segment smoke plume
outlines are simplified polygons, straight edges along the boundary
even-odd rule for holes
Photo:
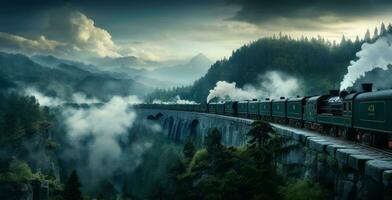
[[[181,98],[178,94],[173,100],[167,101],[163,101],[158,99],[154,99],[152,103],[155,104],[197,104],[195,103],[197,102],[193,101],[182,99]]]
[[[261,83],[255,86],[251,85],[246,85],[242,88],[236,87],[236,82],[229,83],[225,81],[218,81],[213,89],[209,91],[209,94],[207,98],[207,102],[210,102],[212,99],[217,98],[223,100],[249,100],[257,98],[263,98],[268,97],[273,98],[277,98],[281,96],[289,97],[301,94],[300,87],[300,81],[296,78],[282,73],[277,71],[269,71],[259,77]]]
[[[356,55],[359,59],[355,61],[351,61],[350,66],[348,66],[348,73],[344,77],[340,85],[340,90],[343,90],[353,86],[353,85],[357,80],[365,75],[365,73],[377,68],[387,70],[389,64],[392,64],[392,46],[391,48],[392,35],[389,34],[381,37],[373,43],[367,43],[363,44],[360,51]]]

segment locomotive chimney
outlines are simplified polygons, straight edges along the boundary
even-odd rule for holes
[[[372,90],[373,84],[371,83],[363,83],[362,86],[362,91],[365,92],[372,92]]]
[[[330,90],[329,93],[331,96],[339,96],[339,90]]]
[[[344,90],[339,93],[339,97],[342,99],[346,97],[349,93],[348,91]]]

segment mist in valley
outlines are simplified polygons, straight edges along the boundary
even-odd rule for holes
[[[0,45],[0,199],[36,200],[36,188],[50,188],[46,194],[50,200],[76,200],[195,199],[276,199],[293,200],[290,191],[313,191],[318,194],[307,199],[331,199],[331,192],[315,182],[291,182],[278,176],[270,160],[275,154],[269,151],[275,147],[274,137],[265,139],[270,147],[260,151],[254,149],[259,145],[245,136],[242,147],[225,147],[218,129],[205,130],[206,139],[196,136],[174,141],[167,133],[186,134],[196,130],[183,130],[170,119],[163,123],[159,115],[140,115],[140,105],[163,106],[175,104],[186,106],[218,102],[291,98],[299,96],[308,97],[327,94],[329,90],[361,91],[361,83],[373,83],[374,91],[392,89],[392,25],[387,23],[392,4],[386,1],[375,0],[370,7],[367,1],[348,1],[342,4],[336,1],[296,2],[285,0],[277,2],[265,1],[219,1],[183,2],[154,0],[148,3],[141,1],[82,1],[42,1],[33,3],[23,0],[3,2],[0,10]],[[190,129],[199,122],[178,121]]]

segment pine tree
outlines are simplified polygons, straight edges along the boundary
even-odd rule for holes
[[[250,140],[247,142],[252,146],[257,146],[259,147],[265,143],[265,142],[269,137],[269,133],[275,132],[274,131],[269,123],[262,121],[256,121],[251,124],[252,128],[248,133],[248,136],[250,136]]]
[[[377,26],[374,31],[373,40],[376,40],[377,39],[379,35],[378,36],[378,31]]]
[[[121,195],[121,199],[124,200],[129,200],[133,199],[133,197],[130,193],[129,191],[127,182],[125,182],[122,187]]]
[[[63,196],[64,194],[64,200],[82,200],[82,198],[80,189],[81,185],[76,171],[74,169],[67,181],[65,186]]]
[[[387,28],[388,33],[392,33],[392,25],[390,23]]]
[[[191,139],[192,138],[188,138],[188,139],[183,148],[183,151],[185,158],[191,159],[194,155],[196,151],[195,147]]]
[[[344,45],[346,43],[346,39],[344,35],[343,35],[341,40],[340,45]]]
[[[359,36],[357,34],[355,41],[355,43],[359,43],[360,41]]]
[[[220,150],[222,146],[221,141],[222,137],[221,134],[218,129],[214,128],[208,135],[206,139],[206,148],[208,153],[212,153],[213,154]]]
[[[386,32],[385,24],[383,22],[381,25],[380,32],[380,36],[384,35]]]
[[[368,28],[364,37],[364,40],[365,42],[369,42],[371,39],[370,32]]]

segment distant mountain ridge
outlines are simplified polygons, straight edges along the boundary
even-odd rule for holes
[[[180,84],[189,85],[207,73],[208,70],[213,63],[210,59],[205,56],[204,54],[200,53],[190,59],[187,63],[173,66],[159,68],[153,71],[149,75],[150,77],[157,78],[159,77],[161,80],[174,81]]]
[[[100,71],[96,66],[90,64],[86,64],[81,62],[64,59],[59,58],[51,55],[34,55],[30,57],[31,60],[40,65],[52,68],[56,68],[58,65],[63,64],[71,65],[76,66],[81,69],[91,72],[96,73],[102,73],[101,69]]]
[[[135,56],[127,56],[123,57],[113,58],[108,57],[97,59],[98,60],[94,63],[101,67],[123,67],[134,68],[149,67],[158,65],[158,62],[149,60],[142,59]]]
[[[0,76],[4,80],[0,80],[0,84],[2,82],[11,83],[21,88],[34,87],[46,94],[63,98],[71,97],[76,92],[82,92],[89,96],[93,96],[101,99],[106,100],[115,95],[123,96],[132,95],[137,95],[142,96],[152,90],[150,88],[131,79],[119,79],[107,75],[94,73],[80,68],[79,66],[61,63],[54,67],[48,67],[36,63],[26,56],[19,54],[10,54],[0,52]],[[49,57],[50,59],[45,61],[48,63],[55,64],[60,61]]]
[[[74,66],[89,72],[119,79],[132,79],[149,87],[162,89],[175,87],[192,84],[196,80],[205,75],[213,62],[200,52],[199,54],[188,60],[183,60],[181,64],[170,65],[170,63],[181,63],[179,60],[175,61],[163,62],[145,61],[136,57],[131,56],[120,58],[103,58],[97,61],[97,65],[90,64],[59,58],[49,55],[36,55],[29,57],[35,62],[46,67],[58,69],[60,65],[65,64],[69,66]],[[135,68],[135,66],[143,66],[146,68]],[[151,70],[146,70],[149,68],[156,68]]]

